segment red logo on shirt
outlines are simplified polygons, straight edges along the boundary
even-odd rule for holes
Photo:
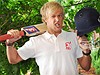
[[[71,42],[67,42],[65,43],[66,47],[67,50],[71,50]]]

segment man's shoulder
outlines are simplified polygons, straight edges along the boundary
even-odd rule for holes
[[[41,35],[37,35],[37,36],[30,37],[30,39],[38,39],[43,38],[43,37],[42,33]]]

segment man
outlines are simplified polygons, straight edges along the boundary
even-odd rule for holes
[[[41,12],[43,22],[47,25],[47,31],[43,34],[35,37],[31,37],[30,40],[25,43],[22,47],[17,50],[15,48],[13,44],[16,41],[21,38],[21,37],[18,30],[10,30],[6,33],[14,37],[13,39],[9,39],[6,41],[7,51],[7,55],[8,59],[11,64],[15,64],[23,60],[27,60],[29,58],[35,58],[36,60],[36,62],[39,67],[40,75],[78,75],[77,66],[77,61],[81,66],[82,68],[88,71],[90,68],[91,62],[91,58],[89,54],[88,55],[84,55],[90,50],[87,51],[87,50],[82,51],[85,53],[83,54],[81,49],[78,44],[77,39],[77,37],[75,33],[71,32],[67,32],[62,30],[62,26],[64,18],[64,11],[62,6],[58,3],[53,1],[54,2],[48,2],[45,4],[43,6],[40,11],[40,14]],[[85,51],[87,52],[84,52]]]

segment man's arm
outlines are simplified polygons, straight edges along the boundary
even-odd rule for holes
[[[86,56],[88,55],[83,55],[83,57],[79,58],[78,57],[78,61],[80,65],[84,70],[88,71],[91,67],[91,56],[90,55]]]
[[[13,47],[15,46],[6,46],[7,52],[7,57],[10,64],[15,64],[21,61],[22,61],[22,59],[18,54],[16,48]]]
[[[16,48],[14,46],[14,42],[20,39],[21,38],[20,33],[18,30],[10,30],[6,33],[9,34],[15,38],[9,39],[6,40],[6,44],[7,56],[9,63],[14,64],[18,63],[18,62],[22,61],[22,59],[17,52]]]
[[[84,70],[88,71],[90,69],[91,65],[91,56],[90,55],[91,51],[90,48],[91,50],[90,46],[91,47],[89,43],[89,41],[88,41],[86,36],[83,36],[78,38],[79,46],[81,47],[83,55],[81,58],[78,58],[78,61],[80,65]]]

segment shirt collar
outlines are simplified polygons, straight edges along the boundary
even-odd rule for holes
[[[53,34],[48,33],[48,31],[47,31],[42,35],[44,35],[46,39],[50,39],[51,38],[56,36]],[[63,29],[62,32],[57,36],[62,35]]]
[[[43,34],[47,40],[48,39],[49,39],[55,35],[53,34],[48,33],[48,31],[47,31]]]

